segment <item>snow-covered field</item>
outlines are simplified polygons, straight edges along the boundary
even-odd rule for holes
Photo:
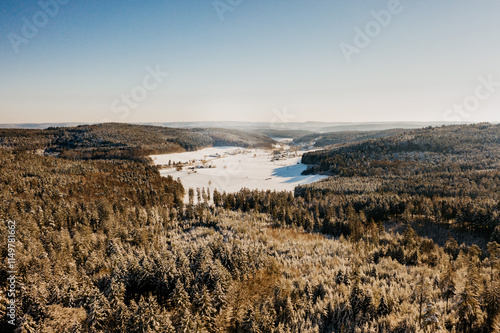
[[[236,147],[212,147],[193,152],[189,152],[150,156],[157,165],[168,165],[170,160],[173,165],[179,162],[183,163],[182,170],[178,171],[173,167],[161,169],[160,173],[164,176],[170,175],[175,179],[180,178],[185,188],[207,188],[230,192],[236,192],[243,188],[267,190],[293,190],[295,186],[320,180],[327,177],[316,175],[302,176],[301,172],[308,166],[300,163],[302,152],[285,154],[278,160],[273,160],[274,156],[271,151],[259,149],[247,149]]]

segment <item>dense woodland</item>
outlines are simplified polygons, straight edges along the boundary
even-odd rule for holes
[[[326,147],[335,145],[339,145],[352,142],[357,142],[386,137],[405,132],[405,129],[387,129],[389,130],[355,131],[343,131],[324,133],[313,133],[294,138],[292,143],[298,146],[312,146],[318,148]]]
[[[382,221],[393,219],[430,222],[469,232],[480,232],[488,240],[490,236],[499,242],[500,206],[500,125],[479,124],[471,126],[455,126],[423,129],[377,140],[371,140],[334,149],[309,153],[304,155],[303,162],[310,165],[308,173],[326,173],[334,176],[325,181],[296,189],[297,196],[306,197],[322,197],[331,195],[352,198],[351,204],[358,213],[361,209],[369,220]]]
[[[499,199],[500,126],[484,124],[423,129],[306,154],[302,159],[311,166],[308,172],[330,174],[328,180],[296,188],[295,193],[241,190],[237,193],[222,193],[205,189],[184,189],[179,181],[161,176],[139,152],[141,159],[115,158],[76,159],[74,155],[44,156],[32,153],[36,149],[45,149],[57,142],[67,142],[64,136],[35,133],[36,140],[22,139],[31,136],[19,130],[3,136],[0,157],[0,235],[7,235],[7,220],[16,220],[17,237],[17,332],[387,332],[500,332],[500,254]],[[6,329],[7,262],[3,261],[0,271],[0,325]],[[94,147],[80,139],[66,150]],[[1,258],[7,258],[6,241],[0,243]],[[123,145],[133,146],[133,139],[124,134]],[[181,139],[170,143],[184,147]]]
[[[277,128],[273,128],[261,129],[250,130],[250,132],[265,135],[272,138],[276,138],[291,139],[300,138],[311,135],[315,132],[311,131],[305,130],[282,129],[279,128],[279,124],[275,124]]]
[[[274,140],[264,135],[226,129],[190,129],[170,128],[155,126],[144,126],[115,123],[93,125],[83,125],[75,127],[65,127],[29,130],[25,129],[0,129],[0,148],[23,150],[38,150],[46,154],[73,159],[115,159],[134,160],[148,162],[143,157],[147,155],[197,150],[212,146],[233,146],[271,148]]]

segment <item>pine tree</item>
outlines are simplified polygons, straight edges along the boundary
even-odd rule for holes
[[[292,302],[290,296],[289,296],[286,301],[285,304],[283,311],[285,323],[287,323],[289,324],[293,322],[295,317],[295,310]]]
[[[360,285],[359,280],[360,279],[356,279],[355,283],[352,289],[349,297],[349,301],[354,318],[353,319],[362,311],[362,304],[363,300],[362,293],[359,286]]]
[[[493,272],[496,271],[500,270],[500,245],[496,242],[489,242],[487,245],[488,252],[489,256],[490,270],[490,274],[493,281],[494,276]]]
[[[313,291],[313,290],[309,281],[307,281],[305,286],[304,289],[304,297],[307,302],[307,303],[309,306],[312,305]]]
[[[213,298],[214,306],[217,311],[221,311],[219,310],[226,305],[226,294],[223,287],[221,282],[218,280],[216,280],[215,287],[213,291]]]
[[[367,290],[365,293],[363,300],[362,307],[365,314],[370,318],[372,318],[376,314],[374,302],[373,304],[373,295],[371,291],[372,290]]]
[[[377,310],[377,315],[380,316],[385,316],[389,314],[390,313],[390,309],[385,296],[383,295],[379,303]]]
[[[175,310],[176,320],[175,322],[177,327],[179,328],[179,332],[191,332],[195,324],[195,320],[192,314],[191,309],[191,304],[189,298],[189,296],[180,280],[178,280],[175,287],[171,301],[172,306]]]
[[[144,333],[148,332],[149,333],[151,328],[154,328],[155,324],[154,319],[152,316],[152,311],[150,311],[150,306],[154,306],[149,304],[142,295],[132,317],[130,318],[131,320],[129,327],[130,332],[137,333]]]
[[[217,192],[217,189],[214,189],[213,192],[212,199],[213,197],[214,206],[217,207],[221,206],[221,199],[222,199],[220,194],[218,190]]]
[[[208,202],[209,198],[209,189],[206,190],[206,192],[204,186],[202,189],[202,194],[203,202],[206,204]]]
[[[424,326],[426,331],[434,332],[435,330],[440,328],[439,323],[439,318],[433,302],[429,301],[428,301],[423,311],[422,318],[423,322],[423,326]]]
[[[201,321],[208,330],[210,332],[214,331],[216,325],[215,320],[216,309],[213,307],[213,303],[212,298],[206,286],[204,284],[199,299],[199,313]]]
[[[262,332],[259,327],[257,320],[257,316],[256,312],[253,307],[254,306],[250,306],[246,309],[245,314],[243,319],[242,328],[245,332],[256,333],[260,333]]]
[[[487,327],[492,329],[495,319],[498,318],[500,319],[500,281],[493,281],[487,289],[486,289],[484,297],[487,316]]]
[[[403,234],[403,242],[406,247],[410,250],[412,250],[415,248],[418,235],[417,234],[414,230],[415,229],[411,228],[409,224],[408,224]]]
[[[481,261],[480,258],[480,257],[482,253],[481,249],[475,244],[474,244],[470,246],[468,252],[470,260],[478,266],[479,266]]]
[[[190,206],[193,206],[194,204],[194,192],[193,188],[189,188],[188,193],[188,201]]]
[[[479,289],[479,283],[476,268],[471,261],[471,263],[468,268],[467,279],[463,291],[458,294],[458,300],[455,306],[459,319],[459,329],[460,327],[463,333],[472,332],[472,328],[481,313],[478,291]]]
[[[116,282],[115,279],[112,279],[108,293],[110,295],[108,296],[111,310],[110,319],[110,326],[115,328],[115,330],[120,331],[126,330],[126,326],[129,315],[128,309],[124,302],[125,289],[125,285],[120,282]]]
[[[414,294],[419,306],[419,325],[421,329],[422,327],[422,322],[423,316],[422,318],[424,304],[426,303],[428,299],[429,289],[429,284],[424,274],[421,274],[418,280],[415,290]]]
[[[176,333],[177,332],[187,333],[196,332],[196,329],[199,325],[198,320],[199,319],[192,315],[191,310],[187,309],[186,309],[181,312],[178,313],[178,324],[176,325],[177,329]]]
[[[90,300],[90,304],[88,306],[88,311],[87,322],[89,327],[91,331],[95,331],[99,332],[107,327],[107,321],[110,310],[108,301],[100,292]]]
[[[184,287],[183,283],[179,280],[178,280],[175,287],[171,300],[172,307],[176,309],[177,312],[181,313],[186,310],[189,310],[191,307],[189,296]]]
[[[456,240],[450,235],[449,235],[447,240],[445,244],[445,252],[448,253],[451,257],[451,258],[455,260],[458,254],[458,244]]]
[[[446,313],[448,313],[448,311],[449,299],[455,296],[456,292],[455,277],[455,272],[454,272],[452,264],[450,263],[447,267],[445,272],[441,275],[440,283],[439,284],[441,289],[442,295],[445,298],[446,302]]]

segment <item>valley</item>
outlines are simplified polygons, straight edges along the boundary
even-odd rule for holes
[[[170,176],[181,181],[185,188],[200,188],[229,192],[237,192],[243,188],[263,190],[274,190],[279,191],[283,190],[292,191],[298,185],[306,184],[323,179],[328,177],[319,175],[302,175],[303,171],[307,169],[307,165],[300,163],[304,151],[280,150],[246,149],[238,147],[210,147],[198,151],[150,156],[155,164],[159,167],[161,176]]]

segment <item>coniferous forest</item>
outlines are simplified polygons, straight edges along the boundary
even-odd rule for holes
[[[242,189],[237,193],[185,188],[179,180],[162,176],[147,155],[231,144],[247,147],[270,147],[275,141],[263,135],[227,130],[185,130],[114,124],[40,130],[0,130],[0,255],[0,329],[11,330],[7,297],[10,285],[8,237],[12,220],[15,224],[16,305],[15,332],[300,332],[304,333],[415,332],[454,332],[475,333],[500,332],[500,126],[486,123],[373,133],[324,134],[325,149],[304,154],[302,161],[310,166],[305,173],[329,175],[324,181],[296,187],[294,193]]]

